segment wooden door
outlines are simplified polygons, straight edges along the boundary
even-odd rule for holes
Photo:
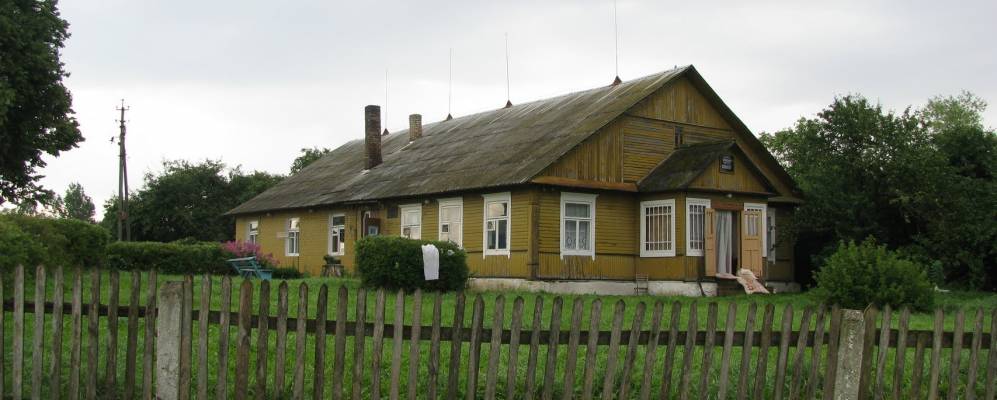
[[[762,234],[762,216],[760,210],[745,210],[743,213],[743,222],[741,232],[741,268],[749,269],[758,277],[762,277]]]
[[[705,210],[704,223],[704,243],[703,248],[705,259],[705,276],[715,276],[717,271],[716,230],[715,210],[712,207]]]

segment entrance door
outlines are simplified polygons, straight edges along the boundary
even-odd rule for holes
[[[717,269],[717,274],[733,274],[734,270],[734,245],[733,241],[734,235],[734,212],[727,210],[717,211],[715,227],[716,237],[716,247]]]
[[[743,228],[741,234],[741,268],[745,268],[751,270],[757,277],[763,277],[762,262],[762,223],[762,214],[760,210],[745,210],[743,214]]]

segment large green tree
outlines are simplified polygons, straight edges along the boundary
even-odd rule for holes
[[[46,166],[43,155],[47,154],[55,156],[74,147],[83,140],[71,107],[71,96],[62,79],[68,75],[60,59],[60,51],[69,35],[67,22],[60,17],[56,0],[0,0],[0,202],[51,201],[53,193],[41,187],[38,182],[41,177],[36,169]]]
[[[229,169],[222,161],[208,160],[202,162],[170,161],[164,162],[162,171],[145,175],[143,186],[130,197],[129,210],[133,240],[158,241],[166,242],[189,238],[205,241],[222,241],[232,239],[234,234],[234,218],[222,214],[276,184],[283,177],[262,172],[244,173],[239,168]],[[118,203],[115,197],[105,203],[104,220],[100,223],[115,232]]]
[[[322,148],[315,147],[311,148],[302,148],[301,153],[298,157],[294,159],[290,168],[290,173],[294,174],[301,170],[322,157],[331,152],[331,150],[327,148]]]
[[[82,186],[78,183],[71,183],[68,187],[66,192],[61,202],[61,216],[64,218],[76,219],[88,222],[93,222],[95,210],[95,206],[90,196],[86,194]]]

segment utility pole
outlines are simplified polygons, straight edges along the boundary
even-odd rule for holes
[[[118,198],[119,202],[117,226],[117,236],[118,240],[131,241],[131,235],[130,222],[128,212],[129,192],[127,176],[126,151],[125,140],[126,131],[125,118],[125,112],[131,108],[124,105],[124,101],[122,98],[121,106],[116,108],[120,113],[119,125],[120,131],[118,140],[119,148],[119,179],[118,186],[119,196]]]

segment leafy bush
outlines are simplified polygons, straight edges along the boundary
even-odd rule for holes
[[[161,273],[172,274],[232,274],[234,270],[224,261],[229,258],[218,243],[185,245],[173,243],[147,242],[116,242],[107,246],[107,265],[111,268],[121,270],[155,270]]]
[[[464,289],[469,275],[466,259],[466,253],[454,243],[448,242],[415,240],[391,236],[371,236],[359,240],[356,245],[356,259],[363,286],[397,290],[403,289],[410,291],[418,288],[428,291],[450,291]],[[423,263],[421,244],[434,244],[440,251],[440,261],[439,280],[431,281],[424,280]]]
[[[256,257],[257,261],[265,268],[274,268],[279,267],[279,263],[272,253],[263,254],[261,245],[255,243],[240,241],[231,241],[222,243],[222,250],[230,258]]]
[[[5,219],[0,219],[0,270],[4,273],[12,272],[17,265],[24,265],[27,270],[31,270],[34,265],[45,264],[46,254],[45,250],[33,237],[22,230],[16,225],[10,221]]]
[[[77,220],[8,214],[0,216],[0,221],[15,229],[7,228],[0,235],[8,235],[0,241],[16,240],[23,249],[13,249],[0,251],[0,264],[18,264],[12,261],[16,254],[26,253],[34,254],[37,248],[41,249],[40,256],[21,258],[26,267],[33,267],[39,264],[54,268],[59,266],[68,267],[96,267],[103,263],[109,236],[108,232],[100,226]]]
[[[272,278],[275,279],[289,280],[290,279],[301,279],[305,277],[303,273],[297,269],[292,267],[276,267],[272,269]]]
[[[908,306],[916,310],[925,311],[933,307],[934,301],[934,291],[925,269],[921,264],[900,257],[894,252],[887,250],[885,246],[879,246],[870,238],[860,244],[851,242],[839,244],[837,251],[831,255],[816,276],[817,285],[816,294],[826,303],[854,309],[862,309],[871,304],[881,307],[888,304],[893,307]]]

